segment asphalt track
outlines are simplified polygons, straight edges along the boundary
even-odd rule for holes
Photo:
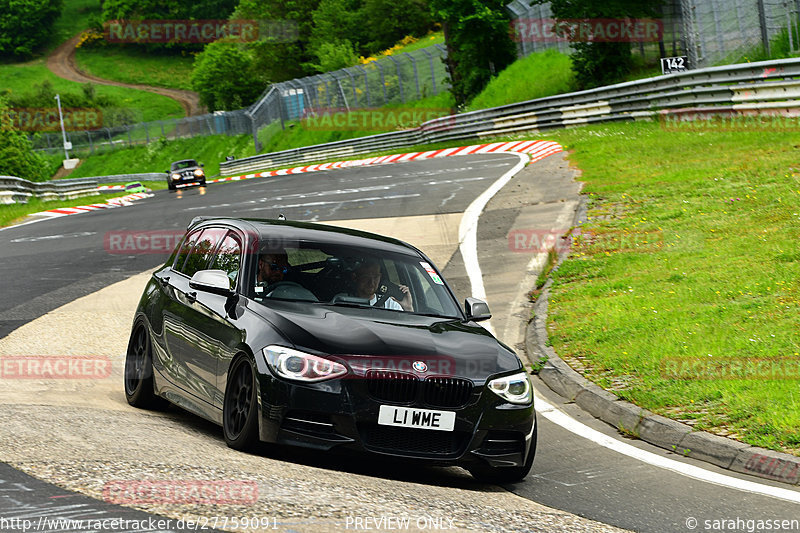
[[[159,265],[166,256],[109,250],[108,232],[181,231],[193,215],[276,217],[280,212],[294,220],[334,221],[395,235],[418,245],[432,256],[461,298],[469,295],[469,284],[461,255],[457,251],[457,219],[474,199],[519,160],[515,155],[478,155],[212,185],[176,193],[164,192],[124,209],[103,210],[0,231],[0,341],[15,341],[9,332],[36,322],[47,313]],[[611,525],[638,531],[735,531],[748,529],[706,527],[704,520],[800,520],[800,505],[699,481],[644,463],[581,438],[540,416],[539,450],[531,475],[522,482],[506,488],[523,498]],[[128,409],[111,382],[105,399],[117,418],[108,411],[63,401],[46,390],[12,401],[0,391],[5,436],[0,436],[0,459],[47,480],[90,494],[92,489],[81,490],[81,476],[108,479],[109,472],[65,472],[68,459],[88,454],[84,448],[99,448],[98,457],[116,453],[108,442],[96,443],[93,439],[114,440],[116,429],[146,419],[153,438],[167,436],[167,428],[191,433],[183,443],[194,448],[193,456],[206,451],[238,457],[221,450],[218,429],[194,417],[174,411],[159,416]],[[510,250],[507,235],[513,228],[548,232],[570,226],[577,189],[560,154],[530,166],[515,178],[487,205],[478,227],[478,254],[496,333],[519,351],[526,305],[520,297],[532,275],[523,275],[529,267],[536,267],[535,256]],[[431,500],[419,499],[419,508],[433,512],[440,509],[432,500],[439,486],[466,502],[501,495],[480,484],[475,488],[458,468],[409,473],[401,466],[323,460],[281,451],[264,452],[270,458],[244,456],[241,473],[250,459],[263,463],[277,456],[289,470],[321,469],[321,476],[350,482],[352,477],[368,477],[383,492],[399,484],[416,486],[423,495],[431,491]],[[38,504],[10,496],[2,490],[24,474],[0,468],[0,518],[41,503],[62,489],[37,487]],[[608,435],[617,435],[574,406],[538,385],[539,395],[574,418]],[[523,510],[507,511],[509,516],[493,516],[468,528],[473,530],[519,530],[513,516]],[[535,521],[528,521],[531,530],[589,528],[560,514],[555,524],[532,511]],[[287,530],[344,530],[344,521],[286,521]],[[66,438],[74,433],[71,451],[52,446],[62,457],[48,457],[47,450],[33,449],[35,440]],[[637,441],[624,442],[678,461],[745,479],[748,477],[682,458]],[[92,330],[91,324],[76,324],[74,317],[65,326],[85,330],[72,333],[77,337],[103,335]],[[14,354],[37,355],[19,350],[33,350],[39,339],[23,338]],[[143,507],[150,512],[174,517],[175,508]],[[65,429],[63,426],[88,418],[87,427]],[[13,442],[30,443],[31,450],[14,448]],[[107,339],[108,344],[124,346],[126,339]],[[109,513],[106,502],[94,502]]]

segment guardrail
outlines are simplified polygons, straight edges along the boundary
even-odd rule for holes
[[[52,181],[46,182],[34,182],[11,176],[0,176],[0,204],[25,203],[32,197],[36,197],[48,200],[62,199],[70,199],[84,196],[100,194],[97,189],[98,183],[95,179],[91,178]]]
[[[84,179],[93,180],[99,184],[116,183],[123,183],[139,181],[161,181],[166,179],[167,174],[163,172],[156,172],[152,173],[125,174],[102,176],[96,176],[84,178],[63,178],[58,180],[58,182],[70,182]]]
[[[416,129],[375,135],[259,155],[220,164],[221,175],[247,173],[274,168],[374,152],[398,149],[414,145],[459,140],[476,139],[602,122],[653,119],[684,120],[695,114],[750,114],[787,113],[800,107],[800,58],[715,67],[633,81],[589,90],[564,94],[440,118],[426,122]]]

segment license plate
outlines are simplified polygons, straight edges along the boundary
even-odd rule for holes
[[[379,410],[378,425],[384,425],[444,431],[454,431],[456,412],[442,411],[381,405]]]

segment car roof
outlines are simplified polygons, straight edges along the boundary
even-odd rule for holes
[[[197,161],[194,159],[186,159],[182,160],[174,161],[174,162],[170,164],[175,165],[181,163],[195,163],[196,165]]]
[[[223,224],[232,226],[244,231],[257,234],[261,240],[269,240],[275,230],[279,229],[282,239],[289,241],[303,241],[363,247],[369,247],[377,250],[424,256],[417,248],[401,240],[373,233],[338,226],[283,220],[248,218],[234,218],[198,216],[193,219],[186,230],[191,230],[202,225]]]

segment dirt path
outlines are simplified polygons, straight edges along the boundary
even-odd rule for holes
[[[191,91],[156,87],[136,84],[129,84],[95,77],[80,70],[77,66],[75,55],[76,45],[80,37],[80,33],[62,44],[49,55],[46,62],[48,69],[57,76],[68,80],[83,83],[89,82],[94,83],[147,91],[169,97],[179,102],[185,110],[187,117],[207,113],[205,107],[201,105],[197,94]]]

